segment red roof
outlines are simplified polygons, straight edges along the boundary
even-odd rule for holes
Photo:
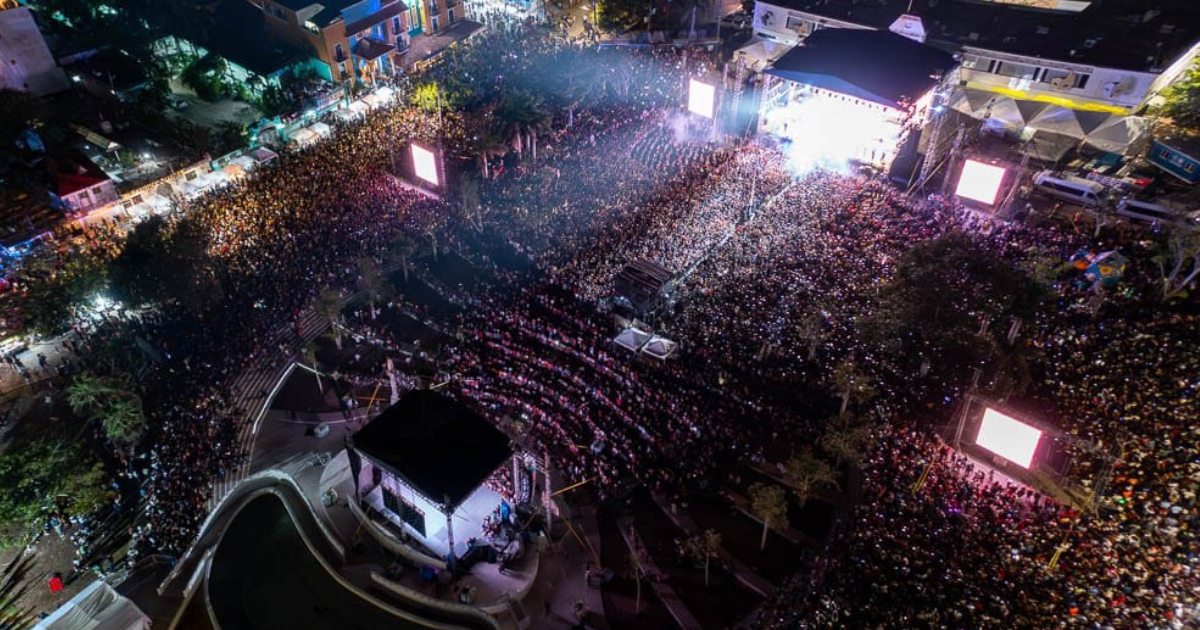
[[[61,197],[67,196],[79,191],[107,181],[107,177],[88,174],[64,173],[59,173],[57,180],[57,194]]]

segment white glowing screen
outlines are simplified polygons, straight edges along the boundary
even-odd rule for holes
[[[689,88],[688,111],[707,118],[712,118],[714,114],[714,110],[715,90],[714,86],[692,79],[690,79]]]
[[[1004,458],[1025,468],[1029,468],[1043,432],[1032,426],[1018,421],[991,408],[986,408],[976,439],[978,445]]]
[[[439,184],[436,162],[434,153],[416,144],[411,144],[411,149],[415,172],[419,178],[435,186]]]
[[[991,205],[995,203],[1005,172],[1004,168],[983,163],[968,159],[964,164],[956,191],[957,196]]]

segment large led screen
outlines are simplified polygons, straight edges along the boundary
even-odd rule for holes
[[[986,408],[976,439],[978,445],[1004,458],[1025,468],[1029,468],[1043,432],[1034,427],[1016,420],[991,408]]]
[[[707,118],[712,118],[714,114],[715,89],[713,85],[707,84],[691,78],[689,85],[688,110],[691,112]]]
[[[960,197],[990,205],[994,204],[998,195],[1005,172],[1004,168],[982,163],[968,159],[964,164],[955,194]]]
[[[435,155],[434,153],[416,144],[411,144],[411,149],[415,174],[421,179],[435,186],[439,185],[438,173]]]

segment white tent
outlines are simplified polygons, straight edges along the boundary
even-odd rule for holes
[[[352,112],[359,116],[363,116],[372,108],[369,104],[360,99],[354,101],[349,105],[348,109]]]
[[[242,155],[233,160],[232,163],[239,165],[244,171],[248,172],[254,169],[259,164],[254,158],[249,155]]]
[[[1091,146],[1107,152],[1129,155],[1135,155],[1140,153],[1143,144],[1150,137],[1150,124],[1145,118],[1133,116],[1125,116],[1113,115],[1085,137],[1085,142]]]
[[[319,136],[325,138],[332,136],[333,132],[332,128],[327,123],[317,121],[308,127],[311,130]]]
[[[614,338],[614,343],[635,353],[641,350],[647,341],[651,339],[652,335],[645,331],[632,327],[624,330]]]
[[[333,113],[334,117],[343,122],[350,122],[362,116],[361,114],[350,108],[343,108],[337,110]]]
[[[132,601],[116,592],[112,587],[102,580],[97,580],[61,606],[50,615],[36,624],[33,630],[148,630],[151,626],[151,621]]]
[[[1081,138],[1098,127],[1109,119],[1110,115],[1106,113],[1076,110],[1059,106],[1051,106],[1042,110],[1028,122],[1027,126],[1036,130],[1062,134],[1077,138]]]
[[[957,111],[981,119],[987,106],[997,95],[981,90],[956,86],[951,92],[947,100],[948,106]]]
[[[292,133],[290,139],[290,145],[301,147],[306,147],[314,143],[318,140],[318,136],[315,132],[308,128],[301,128]]]
[[[267,148],[261,147],[253,150],[250,154],[258,164],[263,164],[268,163],[278,158],[278,154]]]
[[[666,338],[655,335],[643,348],[643,352],[657,359],[664,360],[671,356],[677,348],[678,344]]]
[[[1056,162],[1062,158],[1079,144],[1080,139],[1062,134],[1039,130],[1034,132],[1029,143],[1029,150],[1032,157],[1043,161]]]

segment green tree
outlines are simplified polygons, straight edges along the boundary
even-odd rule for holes
[[[751,513],[763,523],[763,527],[760,550],[764,550],[770,528],[782,528],[788,526],[787,513],[786,493],[783,488],[776,485],[761,483],[755,483],[749,488]]]
[[[140,397],[133,395],[111,398],[101,413],[100,419],[106,436],[116,444],[127,447],[135,443],[145,429],[146,421]]]
[[[843,417],[826,429],[819,441],[819,445],[826,454],[834,458],[834,469],[838,468],[843,461],[859,463],[870,441],[871,432],[868,426],[852,423],[849,418]]]
[[[102,376],[89,372],[85,372],[74,377],[67,389],[67,399],[71,409],[79,416],[91,416],[104,407],[108,400],[122,392],[112,378]]]
[[[1164,242],[1160,244],[1160,250],[1152,259],[1159,268],[1163,290],[1160,298],[1164,301],[1185,295],[1200,275],[1200,233],[1187,228],[1174,228],[1169,231]]]
[[[376,307],[378,302],[387,297],[387,292],[390,286],[387,282],[378,263],[373,258],[364,257],[359,260],[358,267],[361,285],[367,296],[372,319],[376,318]]]
[[[852,359],[846,359],[836,366],[833,376],[834,382],[842,401],[840,415],[845,416],[850,403],[864,404],[874,399],[877,394],[872,378],[861,371]]]
[[[529,92],[522,90],[515,90],[504,95],[500,100],[495,112],[498,136],[509,140],[520,158],[523,154],[525,147],[529,146],[536,161],[537,135],[549,125],[550,118],[541,99]]]
[[[1195,60],[1163,94],[1164,103],[1161,109],[1161,115],[1170,118],[1175,125],[1192,130],[1200,130],[1200,63]]]
[[[0,526],[11,527],[24,531],[34,527],[43,514],[43,508],[58,498],[66,498],[73,507],[77,502],[80,513],[110,499],[112,494],[107,490],[106,475],[97,472],[97,466],[102,466],[92,452],[82,442],[53,439],[38,436],[30,440],[12,444],[0,455],[0,486],[6,490],[0,493]]]
[[[342,348],[342,342],[343,334],[341,328],[338,324],[341,315],[342,301],[340,292],[332,288],[327,288],[318,295],[314,308],[318,314],[330,323],[334,335],[336,348],[340,351]]]
[[[818,457],[809,449],[805,449],[797,456],[789,460],[785,474],[785,479],[791,487],[801,508],[823,487],[836,485],[836,476],[832,467],[824,460]]]
[[[391,241],[388,252],[388,257],[391,263],[400,265],[405,283],[407,286],[409,278],[409,265],[412,258],[416,251],[416,247],[411,238],[406,234],[401,234]]]
[[[716,557],[721,545],[721,535],[713,529],[709,529],[689,537],[685,543],[685,549],[694,562],[703,566],[705,579],[705,586],[709,586],[709,571],[711,558]]]
[[[880,347],[882,357],[894,361],[899,371],[912,373],[923,359],[937,358],[936,368],[947,378],[970,373],[972,368],[981,367],[993,351],[994,337],[980,334],[986,323],[1013,316],[1031,319],[1041,303],[1044,291],[1021,270],[978,244],[967,233],[953,232],[932,240],[918,243],[901,257],[892,276],[877,295],[878,301],[870,316],[860,319],[859,332],[863,339]]]
[[[137,226],[126,238],[120,253],[108,266],[108,282],[115,298],[134,308],[163,303],[175,302],[193,309],[203,308],[221,288],[212,270],[212,263],[207,251],[210,234],[198,221],[190,218],[182,220],[172,226],[161,217],[152,217]]]

